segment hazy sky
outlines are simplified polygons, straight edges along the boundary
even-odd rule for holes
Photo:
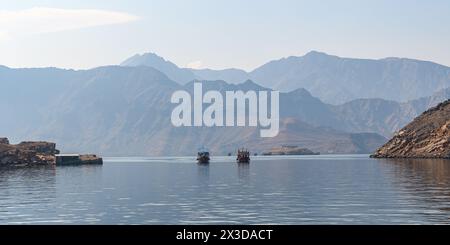
[[[450,67],[450,1],[446,0],[320,0],[305,1],[297,0],[145,0],[84,0],[64,1],[0,0],[0,64],[12,67],[41,67],[52,66],[78,69],[119,63],[135,53],[154,52],[180,66],[219,68],[235,67],[250,70],[270,60],[293,55],[300,56],[311,50],[316,50],[345,57],[380,58],[392,56],[415,58],[434,61]]]

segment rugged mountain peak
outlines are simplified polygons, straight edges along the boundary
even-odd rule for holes
[[[206,80],[194,80],[184,85],[185,88],[192,89],[194,85],[194,83],[202,83],[204,92],[205,91],[210,90],[215,90],[222,91],[231,90],[235,91],[238,90],[247,91],[251,90],[258,91],[265,90],[263,91],[270,90],[270,89],[262,87],[251,80],[247,80],[244,82],[236,84],[232,84],[225,82],[227,81],[219,80],[214,80],[210,81]]]
[[[381,158],[450,158],[450,99],[433,108],[429,109],[398,132],[395,135],[391,140],[379,149],[376,152],[372,157]]]
[[[270,90],[269,88],[265,88],[261,86],[253,81],[249,79],[242,83],[235,85],[241,87],[242,87],[247,90]]]
[[[305,97],[313,97],[309,91],[303,88],[299,88],[297,89],[296,89],[288,93],[298,96]]]
[[[154,63],[165,63],[173,65],[176,65],[169,61],[168,61],[154,53],[150,52],[147,52],[149,53],[140,54],[136,54],[121,63],[121,66],[135,66],[146,65]]]
[[[327,54],[327,53],[313,50],[304,55],[304,57],[319,57],[332,56]]]
[[[133,56],[121,63],[121,66],[146,66],[151,67],[160,71],[166,75],[172,80],[180,84],[184,84],[197,78],[189,69],[184,69],[179,67],[175,64],[161,57],[154,53],[146,53],[141,55],[138,54]]]

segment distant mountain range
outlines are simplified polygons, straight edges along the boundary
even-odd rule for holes
[[[182,69],[170,62],[151,54],[132,57],[121,66],[113,66],[101,67],[89,70],[68,70],[51,68],[12,69],[0,65],[0,110],[2,114],[0,122],[0,137],[8,137],[13,143],[26,139],[55,141],[63,152],[92,152],[110,156],[191,155],[202,145],[207,146],[215,154],[225,154],[243,146],[260,153],[281,145],[295,145],[323,153],[370,153],[385,142],[395,132],[411,121],[415,117],[427,109],[450,97],[450,89],[434,90],[430,95],[403,102],[378,98],[359,98],[339,104],[324,103],[319,97],[314,97],[307,89],[299,87],[280,94],[280,134],[274,138],[259,138],[259,128],[249,127],[223,127],[219,128],[193,127],[174,128],[170,122],[170,113],[175,105],[170,103],[170,96],[176,90],[182,89],[192,91],[193,80],[202,77],[215,78],[210,81],[203,78],[204,90],[212,89],[221,91],[232,90],[268,90],[271,89],[247,79],[249,73],[233,69],[222,71]],[[416,77],[439,77],[445,67],[425,62],[426,65],[434,65],[437,71],[423,71],[428,74]],[[318,53],[311,53],[303,57],[294,58],[307,60],[320,57],[333,60],[347,60]],[[330,86],[322,89],[330,94],[340,93],[340,87]],[[138,65],[143,61],[154,65]],[[217,78],[228,78],[231,83]],[[403,93],[398,92],[397,97],[402,97]],[[385,93],[379,91],[380,98]],[[369,62],[387,62],[382,60]],[[282,61],[275,61],[272,65]]]
[[[362,98],[378,98],[403,102],[423,97],[429,96],[438,91],[450,87],[450,68],[431,62],[400,58],[387,58],[378,60],[343,58],[313,51],[301,57],[293,56],[269,62],[249,72],[237,69],[216,70],[204,69],[200,70],[180,68],[171,62],[167,61],[153,53],[133,56],[120,65],[127,66],[149,66],[159,70],[178,83],[184,84],[194,79],[207,80],[222,80],[232,83],[240,83],[246,80],[250,79],[265,87],[287,92],[300,88],[305,88],[326,103],[339,104]]]
[[[280,144],[294,144],[325,153],[363,153],[384,143],[385,139],[377,134],[367,134],[366,138],[359,134],[347,133],[339,130],[306,123],[296,118],[282,118],[280,135],[272,139],[263,139],[259,137],[259,129],[251,127],[196,128],[188,127],[174,128],[170,122],[170,115],[174,105],[169,103],[172,92],[179,89],[192,90],[192,82],[182,86],[172,81],[159,71],[149,67],[128,67],[112,66],[83,71],[64,70],[51,68],[35,69],[11,69],[4,67],[0,68],[1,80],[0,87],[0,103],[2,111],[2,120],[0,120],[0,135],[4,135],[16,142],[23,139],[46,140],[57,142],[63,152],[93,152],[108,155],[189,155],[194,154],[198,147],[204,145],[210,148],[214,154],[224,154],[234,151],[237,147],[246,146],[254,152],[262,152]],[[223,91],[231,89],[236,90],[262,89],[260,86],[250,81],[238,85],[228,84],[222,81],[205,82],[205,89],[214,89]],[[362,137],[370,142],[361,141]]]

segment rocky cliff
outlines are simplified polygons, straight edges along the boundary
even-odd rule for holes
[[[6,138],[0,138],[0,166],[34,165],[40,165],[55,164],[55,154],[58,154],[59,152],[56,148],[56,144],[48,142],[23,142],[19,144],[15,145],[9,144],[9,140]]]
[[[9,142],[8,138],[1,138],[0,136],[0,144],[9,144]]]
[[[409,124],[398,132],[390,141],[376,151],[372,156],[378,158],[450,158],[450,100],[448,100],[430,109],[415,119]]]

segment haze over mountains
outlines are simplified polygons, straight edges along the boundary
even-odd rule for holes
[[[83,71],[62,70],[53,68],[33,69],[16,69],[2,68],[2,78],[10,82],[1,82],[1,91],[0,102],[5,112],[0,125],[0,134],[9,136],[14,142],[23,139],[44,139],[58,142],[60,149],[66,152],[97,152],[108,155],[185,155],[194,154],[198,146],[205,145],[218,155],[232,152],[238,147],[245,145],[255,152],[261,152],[280,144],[296,144],[326,153],[363,153],[384,143],[384,138],[375,134],[368,134],[364,137],[360,134],[354,134],[306,123],[294,117],[282,119],[280,136],[270,139],[259,138],[259,129],[251,127],[196,128],[192,127],[174,128],[170,122],[170,115],[174,105],[169,103],[171,94],[176,90],[183,89],[192,92],[193,82],[183,86],[172,81],[159,71],[149,67],[126,67],[112,66]],[[223,91],[230,90],[246,90],[265,89],[250,81],[236,85],[220,81],[205,82],[204,90],[211,89]],[[367,138],[367,142],[360,142],[362,138]]]
[[[183,84],[194,79],[207,80],[222,80],[232,83],[240,83],[248,79],[252,80],[265,87],[286,92],[299,88],[305,88],[326,103],[339,104],[362,98],[380,98],[402,102],[428,96],[440,90],[450,87],[450,68],[432,62],[401,58],[388,58],[377,60],[364,59],[342,58],[315,51],[313,51],[303,56],[293,56],[269,62],[248,73],[242,70],[236,69],[219,70],[215,71],[206,69],[200,70],[179,68],[174,64],[161,58],[155,54],[149,53],[132,57],[121,64],[125,66],[135,66],[144,65],[153,67],[161,71],[174,81]]]
[[[264,139],[259,137],[259,129],[252,127],[225,127],[219,128],[173,127],[170,122],[170,114],[175,105],[170,103],[170,97],[174,90],[192,90],[192,80],[207,77],[213,81],[203,81],[204,90],[213,89],[221,91],[230,90],[269,90],[264,85],[246,79],[257,73],[262,78],[261,71],[248,73],[233,69],[221,71],[183,69],[153,54],[134,56],[120,66],[110,66],[78,71],[53,68],[15,69],[0,66],[0,108],[2,115],[0,122],[0,136],[8,137],[14,142],[26,139],[55,141],[63,152],[93,152],[105,155],[139,156],[152,155],[193,155],[199,146],[205,145],[215,154],[224,154],[234,151],[237,147],[246,146],[254,152],[261,152],[280,145],[296,145],[323,153],[370,153],[385,142],[387,138],[425,110],[450,97],[450,89],[434,90],[428,95],[404,102],[377,98],[363,99],[359,98],[340,104],[326,103],[315,94],[302,87],[301,78],[296,89],[280,94],[280,134],[274,138]],[[332,59],[318,66],[313,78],[319,77],[319,69],[326,74],[313,81],[314,87],[325,83],[328,73],[323,70],[330,63],[351,63],[355,74],[369,73],[370,77],[384,76],[369,71],[365,63],[387,62],[386,60],[374,61],[362,60],[361,64],[357,65],[359,60],[343,61],[339,58],[318,53],[311,53],[303,57],[287,58],[307,63],[315,59]],[[449,68],[427,62],[416,61],[415,71],[422,71],[427,74],[407,75],[419,80],[411,83],[420,83],[423,88],[429,87],[427,80],[437,76],[443,88],[446,81],[443,75]],[[330,86],[316,89],[332,94],[342,93],[341,87]],[[269,62],[263,70],[282,64],[285,60]],[[370,92],[379,97],[386,95],[381,86],[378,93]],[[398,97],[409,97],[403,95],[413,89],[398,93]],[[401,73],[382,69],[386,74]],[[340,83],[348,80],[337,77]],[[294,68],[295,72],[307,68]],[[279,72],[275,68],[271,74]],[[231,82],[218,78],[227,78]],[[389,78],[381,81],[388,82]]]

